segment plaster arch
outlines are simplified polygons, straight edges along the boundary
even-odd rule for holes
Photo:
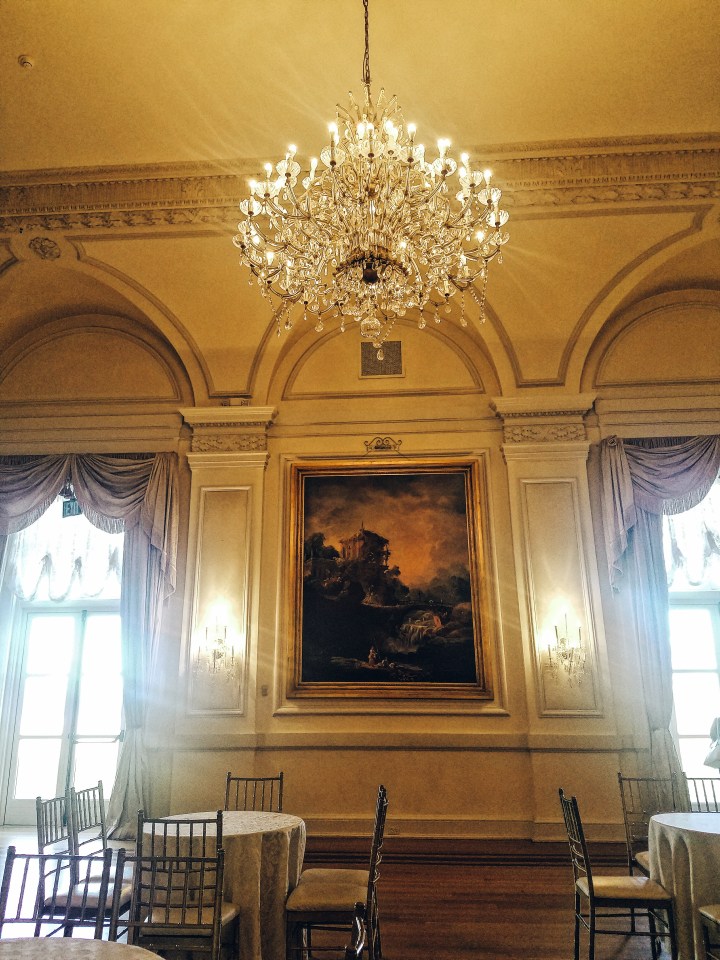
[[[147,328],[150,333],[157,333],[175,352],[192,386],[192,392],[198,403],[206,402],[212,391],[207,368],[201,353],[190,332],[164,303],[130,276],[99,260],[86,255],[81,237],[58,238],[59,257],[53,260],[35,261],[28,256],[27,248],[34,238],[21,243],[14,237],[13,252],[17,260],[0,277],[0,291],[6,284],[12,295],[13,288],[26,290],[33,286],[45,292],[44,302],[38,304],[35,296],[27,299],[33,305],[32,316],[43,319],[89,311],[127,316]],[[78,303],[73,293],[81,287],[83,295]],[[19,278],[21,272],[33,279]]]
[[[460,393],[484,395],[503,392],[495,356],[491,354],[473,319],[469,317],[466,328],[461,326],[459,312],[453,303],[452,314],[442,315],[440,325],[429,321],[421,331],[412,315],[397,320],[388,340],[401,340],[404,372],[402,377],[360,379],[360,339],[354,323],[348,325],[344,334],[336,325],[318,334],[310,323],[297,322],[289,332],[277,337],[274,327],[269,327],[259,349],[253,384],[254,402],[274,405],[311,396],[318,391],[318,376],[322,375],[322,395],[347,398],[385,395],[456,394]],[[456,373],[455,380],[448,368]]]
[[[718,226],[708,214],[708,207],[695,213],[689,226],[664,239],[624,266],[596,295],[579,318],[569,338],[561,363],[560,372],[567,390],[581,392],[587,388],[587,371],[591,353],[607,325],[629,304],[638,301],[638,291],[643,289],[649,278],[660,271],[664,272],[666,285],[673,286],[673,279],[682,284],[683,272],[673,270],[673,263],[677,258],[700,248],[710,240],[717,240],[720,236]]]
[[[651,391],[653,395],[665,395],[717,393],[720,382],[720,291],[691,288],[685,288],[647,297],[621,310],[606,323],[592,344],[581,377],[581,391],[595,391],[599,396],[640,394]]]
[[[176,409],[178,405],[195,402],[191,383],[177,354],[164,339],[132,319],[122,316],[91,313],[66,316],[36,324],[1,354],[0,362],[0,404],[6,407],[75,407],[92,404],[95,411],[105,406],[111,408]]]

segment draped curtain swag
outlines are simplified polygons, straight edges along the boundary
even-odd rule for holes
[[[68,476],[84,514],[93,524],[110,533],[125,532],[121,603],[125,732],[108,811],[108,824],[115,837],[132,837],[138,809],[149,807],[148,780],[144,736],[163,602],[175,589],[178,527],[177,454],[163,453],[147,458],[83,455],[0,457],[0,557],[4,549],[4,538],[30,525],[54,502]]]
[[[688,439],[649,449],[615,437],[606,438],[600,443],[601,506],[610,583],[616,590],[622,573],[627,572],[632,592],[639,647],[642,685],[650,732],[650,757],[651,775],[659,777],[682,774],[681,767],[669,728],[673,709],[672,676],[668,614],[668,591],[662,539],[662,515],[685,512],[700,503],[708,493],[720,470],[720,435]]]

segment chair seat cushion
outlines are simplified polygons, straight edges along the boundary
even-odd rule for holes
[[[210,905],[201,909],[186,909],[183,919],[183,911],[179,908],[172,908],[166,911],[162,908],[150,914],[149,920],[154,924],[161,924],[163,928],[163,936],[179,936],[186,935],[191,936],[195,934],[193,928],[199,925],[211,925],[213,921],[213,907]],[[223,901],[221,909],[221,925],[224,926],[232,922],[240,913],[238,906],[228,901]],[[153,936],[153,930],[141,931],[141,935]]]
[[[650,874],[650,867],[649,850],[643,850],[636,853],[634,857],[634,862],[642,871],[648,875]]]
[[[101,881],[97,879],[86,884],[82,883],[63,893],[58,892],[54,897],[45,899],[45,905],[50,906],[53,902],[57,907],[79,910],[83,908],[89,911],[97,908],[101,889]],[[131,899],[132,889],[132,883],[124,883],[121,889],[120,903],[125,904]],[[110,888],[107,894],[107,904],[108,908],[113,892]]]
[[[369,881],[369,871],[365,869],[327,868],[310,868],[302,871],[299,883],[354,883],[367,885]]]
[[[592,876],[595,898],[640,901],[671,901],[671,896],[664,887],[647,877],[641,876],[619,875],[611,876]],[[577,887],[584,896],[589,897],[587,879],[583,877],[577,880]]]
[[[367,897],[368,871],[362,870],[331,868],[312,868],[303,872],[297,885],[287,898],[286,909],[287,913],[314,912],[327,912],[348,911],[351,917],[354,910],[354,904],[358,901],[365,902]]]
[[[699,907],[699,912],[704,919],[713,923],[720,925],[720,904],[713,904],[709,905],[704,905]]]

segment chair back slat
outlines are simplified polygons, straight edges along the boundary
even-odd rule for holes
[[[0,939],[7,924],[17,927],[16,936],[46,937],[55,936],[72,936],[75,928],[91,928],[95,939],[102,939],[104,927],[109,920],[109,889],[112,860],[112,850],[97,856],[82,856],[71,854],[45,854],[17,853],[15,846],[9,846],[0,889]]]
[[[104,797],[102,781],[98,781],[97,785],[81,790],[70,789],[69,815],[74,847],[74,852],[89,854],[104,850],[108,847]]]
[[[52,852],[59,853],[74,853],[71,834],[70,807],[67,797],[61,796],[45,799],[39,796],[36,799],[36,819],[38,846],[38,853]]]
[[[669,812],[684,808],[682,801],[682,792],[673,778],[626,777],[618,772],[618,781],[622,806],[629,866],[631,867],[637,853],[647,849],[650,817],[658,813]]]
[[[218,810],[212,817],[188,817],[146,818],[143,810],[139,810],[138,815],[136,846],[136,854],[172,857],[195,856],[203,858],[215,856],[218,849],[222,847],[222,810]]]
[[[113,898],[109,934],[109,940],[126,939],[128,943],[140,946],[153,952],[170,949],[208,952],[213,958],[219,955],[222,924],[222,893],[224,869],[224,851],[218,848],[213,857],[140,854],[128,855],[123,847],[117,853],[116,876],[122,876],[131,865],[133,874],[133,893],[129,911],[124,916],[117,896]]]
[[[593,892],[592,872],[582,823],[576,797],[566,797],[561,788],[559,794],[569,845],[575,883],[582,878],[586,878],[591,897]]]
[[[386,788],[380,784],[378,791],[370,858],[366,907],[366,916],[368,951],[370,957],[382,956],[379,946],[379,915],[377,890],[380,874],[388,800]]]
[[[701,812],[720,812],[720,778],[714,777],[685,777],[689,796],[691,810]]]
[[[277,775],[270,777],[247,777],[235,776],[229,771],[226,777],[225,800],[224,810],[233,810],[282,812],[284,775],[282,771]]]

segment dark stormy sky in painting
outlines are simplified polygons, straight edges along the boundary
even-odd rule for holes
[[[325,533],[325,543],[341,549],[340,539],[354,535],[362,526],[388,539],[391,553],[389,563],[400,568],[400,579],[409,587],[422,588],[437,576],[461,575],[467,577],[469,569],[467,518],[465,502],[465,473],[459,471],[433,474],[399,474],[328,476],[306,476],[304,487],[304,538],[316,532]]]

